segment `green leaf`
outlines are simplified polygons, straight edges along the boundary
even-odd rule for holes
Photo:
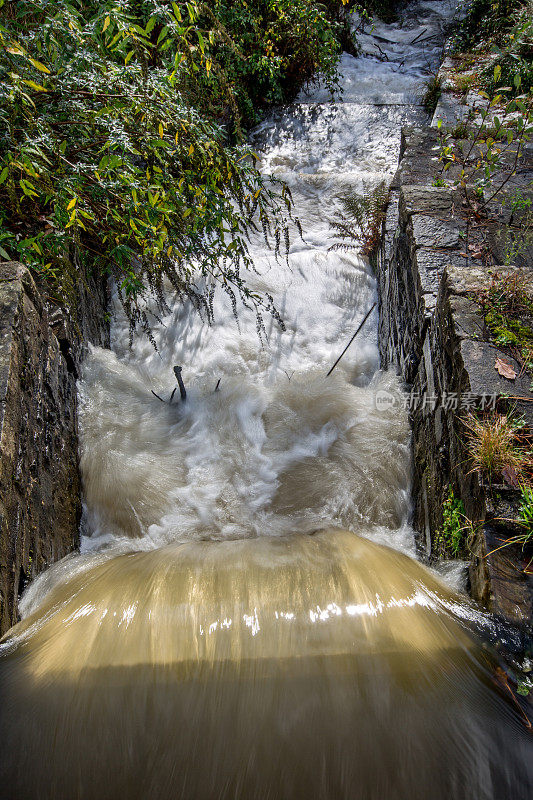
[[[157,45],[159,45],[167,35],[169,30],[168,26],[165,25],[161,31],[157,40]]]

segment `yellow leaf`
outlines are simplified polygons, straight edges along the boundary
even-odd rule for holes
[[[67,208],[67,210],[69,210],[73,209],[76,204],[77,200],[77,198],[75,197],[68,203]]]
[[[31,88],[37,91],[43,92],[47,92],[47,90],[42,86],[34,82],[35,81],[27,80],[23,79],[23,82]]]
[[[107,16],[104,22],[102,32],[105,32],[108,27],[110,23],[110,18],[111,17]]]
[[[29,58],[30,61],[36,69],[37,69],[41,72],[48,74],[50,74],[50,70],[43,64],[39,61],[35,59],[31,58]]]
[[[162,124],[160,122],[159,127],[159,135],[161,139],[163,138],[164,134],[164,132]]]
[[[193,155],[194,151],[194,146],[191,144],[189,148],[188,155],[191,156]]]
[[[25,51],[24,50],[19,44],[15,42],[12,42],[5,48],[7,52],[8,52],[15,55],[23,55]]]

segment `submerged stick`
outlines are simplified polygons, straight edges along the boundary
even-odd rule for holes
[[[218,380],[214,391],[215,393],[218,392],[220,385],[221,381],[220,377]]]
[[[423,34],[427,32],[427,27],[426,27],[409,43],[409,47],[410,46],[417,42],[423,35]]]
[[[181,376],[182,368],[181,366],[174,366],[173,370],[179,385],[181,400],[185,402],[187,395],[183,380]]]
[[[327,378],[331,374],[337,365],[345,354],[356,337],[366,322],[372,312],[376,306],[376,301],[374,303],[365,316],[350,340],[345,348],[335,362],[328,372],[326,376]]]

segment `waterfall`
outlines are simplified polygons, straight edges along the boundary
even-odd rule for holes
[[[417,0],[394,25],[377,22],[360,35],[361,56],[343,55],[340,64],[341,94],[333,103],[320,83],[303,91],[291,107],[272,114],[251,135],[265,171],[289,184],[304,236],[293,235],[288,260],[276,259],[259,235],[251,244],[255,270],[245,277],[252,289],[270,293],[287,326],[284,333],[269,319],[260,341],[254,312],[239,306],[237,322],[225,293],[215,295],[215,323],[210,327],[185,303],[175,303],[154,329],[157,351],[141,336],[128,348],[128,322],[115,301],[111,350],[90,349],[80,383],[80,431],[85,503],[81,552],[58,562],[29,586],[21,602],[23,617],[0,644],[0,797],[10,800],[171,800],[293,800],[416,800],[527,799],[531,782],[530,736],[492,657],[473,632],[483,615],[471,603],[416,560],[409,514],[410,465],[409,424],[397,376],[379,370],[376,310],[330,377],[325,375],[376,299],[376,285],[367,259],[356,249],[343,250],[332,222],[339,219],[345,197],[368,192],[393,176],[398,160],[401,125],[425,121],[420,99],[427,76],[438,64],[446,25],[455,8],[449,0]],[[182,365],[188,399],[165,404],[175,385],[173,366]]]

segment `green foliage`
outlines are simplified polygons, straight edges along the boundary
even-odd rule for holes
[[[503,36],[513,25],[514,16],[523,6],[523,0],[473,0],[469,3],[467,13],[459,26],[454,41],[454,47],[458,50],[466,50],[478,45],[486,45],[490,41]]]
[[[521,495],[518,521],[524,529],[521,542],[524,545],[528,543],[533,537],[533,486],[522,485],[521,490]]]
[[[350,249],[357,245],[364,255],[370,255],[378,241],[380,233],[381,226],[389,199],[389,188],[387,182],[383,181],[376,186],[366,191],[361,195],[355,193],[342,198],[341,202],[343,210],[342,220],[333,223],[333,227],[344,242],[333,245],[333,249]]]
[[[493,552],[509,546],[518,546],[530,554],[533,541],[533,486],[529,483],[523,483],[520,487],[520,497],[518,515],[516,519],[511,521],[516,523],[521,528],[520,532],[502,541],[504,542]],[[528,574],[531,574],[531,566],[533,563],[533,555],[531,555],[523,571]],[[531,682],[528,682],[528,690],[519,693],[527,694],[531,687]]]
[[[25,0],[9,5],[0,0],[3,13],[0,41],[0,258],[22,260],[40,274],[64,303],[72,305],[77,280],[90,265],[114,277],[133,329],[138,322],[149,334],[148,297],[155,297],[157,311],[165,311],[165,289],[169,284],[181,297],[187,297],[211,320],[214,288],[219,284],[230,296],[235,310],[238,298],[256,310],[261,328],[261,310],[269,311],[282,323],[270,299],[248,290],[241,274],[243,267],[254,268],[247,250],[250,233],[261,229],[278,255],[288,243],[292,199],[285,185],[262,178],[255,166],[255,156],[244,144],[229,144],[223,122],[238,134],[241,119],[254,121],[253,105],[261,96],[263,105],[282,100],[317,69],[322,70],[332,90],[335,82],[336,25],[323,6],[310,0],[267,0],[250,11],[247,3],[166,2],[159,0],[108,0],[104,2]],[[260,40],[265,46],[254,62],[249,56]],[[340,11],[343,2],[332,3]]]
[[[312,79],[318,69],[333,97],[337,86],[337,62],[341,51],[340,40],[346,24],[345,12],[352,3],[332,2],[326,5],[306,0],[258,0],[252,4],[244,0],[217,0],[212,7],[213,13],[231,39],[220,37],[214,49],[214,56],[226,81],[235,86],[235,99],[239,113],[247,124],[257,121],[258,113],[268,105],[283,103],[293,98],[302,83]]]
[[[482,307],[485,321],[491,338],[497,345],[511,347],[513,354],[522,364],[525,369],[531,370],[533,366],[533,301],[525,277],[519,273],[514,273],[503,275],[496,273],[492,276],[488,288],[475,294]]]
[[[533,133],[533,106],[531,96],[527,93],[519,93],[521,86],[520,74],[515,74],[513,85],[517,95],[508,100],[505,95],[511,88],[505,87],[491,97],[486,91],[480,91],[479,95],[485,102],[483,106],[474,110],[475,121],[467,129],[467,142],[455,139],[451,130],[443,129],[439,120],[439,159],[445,172],[454,166],[453,184],[462,190],[468,206],[477,213],[491,203],[504,188],[515,174],[525,144],[530,141]],[[494,77],[497,82],[501,73],[500,66],[495,66]],[[472,188],[476,199],[474,205],[470,192]]]
[[[461,24],[454,43],[455,50],[470,49],[492,51],[491,63],[477,77],[487,91],[494,92],[504,86],[512,86],[515,74],[520,74],[522,89],[530,93],[533,80],[533,21],[531,17],[531,4],[522,0],[475,0],[470,5],[467,15]],[[493,68],[497,64],[500,68],[499,78],[495,80]]]
[[[521,190],[517,189],[508,197],[504,199],[502,205],[510,210],[509,222],[502,231],[500,235],[504,238],[505,254],[503,263],[508,266],[514,264],[533,244],[533,206],[531,197],[525,196]]]
[[[429,79],[426,85],[426,90],[424,94],[422,102],[425,112],[432,115],[435,110],[442,93],[442,80],[436,75]]]
[[[455,497],[451,484],[448,488],[448,494],[443,504],[443,517],[442,526],[436,538],[436,544],[443,554],[449,554],[457,558],[465,548],[465,532],[468,528],[466,521],[465,509],[462,500]]]

